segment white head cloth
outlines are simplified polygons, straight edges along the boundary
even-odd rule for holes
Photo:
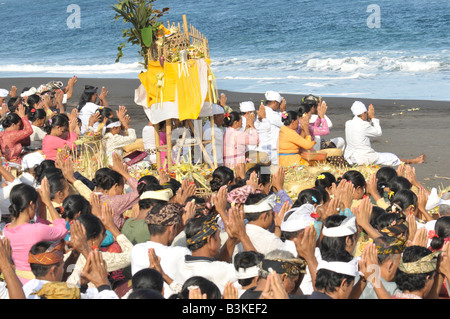
[[[344,220],[342,222],[339,226],[327,228],[328,227],[323,227],[322,234],[327,237],[342,237],[352,235],[356,233],[357,231],[356,222],[356,218],[353,214],[353,216],[348,217]]]
[[[4,98],[8,96],[9,92],[8,90],[4,89],[0,89],[0,98]]]
[[[358,264],[355,260],[355,259],[351,261],[347,263],[348,262],[330,262],[323,260],[318,261],[317,271],[321,270],[319,269],[324,269],[338,273],[355,277],[358,275]]]
[[[268,91],[265,93],[265,97],[267,101],[278,101],[276,102],[281,103],[282,99],[281,95],[277,92],[273,91]]]
[[[34,153],[30,153],[24,156],[21,163],[22,167],[22,169],[29,169],[41,164],[45,159],[44,155],[38,152],[32,152]]]
[[[260,201],[258,203],[250,205],[244,205],[244,209],[243,207],[245,213],[259,213],[269,211],[273,209],[276,203],[276,198],[277,198],[275,194],[271,194]]]
[[[255,107],[253,102],[251,101],[245,101],[240,103],[240,111],[244,113],[247,112],[255,111]]]
[[[316,220],[310,215],[315,212],[313,205],[309,204],[303,204],[302,206],[290,210],[290,211],[286,212],[285,216],[288,216],[286,220],[283,220],[280,227],[281,231],[293,232],[302,230],[314,223]]]
[[[355,101],[351,107],[351,112],[352,110],[353,115],[357,116],[365,112],[367,112],[367,108],[366,107],[363,103],[359,101]]]
[[[106,126],[106,129],[110,129],[116,127],[120,127],[121,125],[120,121],[116,121],[116,122],[111,123]]]
[[[245,268],[240,267],[236,272],[236,275],[237,279],[247,279],[251,278],[256,277],[259,275],[259,266],[257,265],[251,267]]]
[[[223,108],[223,107],[220,106],[216,104],[214,104],[212,105],[213,109],[213,115],[216,115],[225,114],[225,112]]]
[[[140,199],[140,200],[149,199],[161,200],[166,201],[168,202],[171,198],[173,195],[173,193],[171,189],[162,189],[164,190],[150,191],[146,191],[141,194]]]
[[[35,87],[31,87],[30,89],[24,92],[20,95],[21,97],[30,96],[34,94],[36,94],[37,90]]]

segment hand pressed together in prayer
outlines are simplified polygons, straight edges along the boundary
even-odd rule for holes
[[[223,220],[225,220],[228,218],[227,215],[227,186],[223,186],[218,190],[217,194],[213,194],[211,198],[211,200],[214,206],[216,212],[220,215]]]
[[[280,276],[275,272],[277,271],[274,271],[268,275],[266,283],[259,299],[289,299],[289,296],[284,286]]]
[[[274,192],[278,192],[284,189],[285,173],[285,169],[281,166],[280,166],[277,171],[272,177],[272,187]]]
[[[97,288],[106,285],[110,286],[110,283],[108,279],[107,265],[102,256],[102,253],[97,248],[89,253],[85,266],[79,277],[83,278],[85,281],[90,282],[96,286]]]
[[[223,293],[223,299],[239,299],[238,293],[238,289],[236,288],[232,282],[227,282],[225,285]]]

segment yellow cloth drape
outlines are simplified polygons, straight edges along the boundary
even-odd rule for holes
[[[199,68],[196,60],[188,60],[184,66],[182,63],[171,63],[165,62],[163,68],[158,61],[153,61],[149,62],[147,71],[139,74],[139,78],[147,93],[147,105],[150,107],[161,107],[160,103],[162,98],[163,102],[177,102],[178,106],[178,117],[181,121],[187,119],[197,119],[204,101],[201,92],[201,88],[207,86],[209,91],[210,84],[206,76],[207,83],[200,83]],[[158,75],[164,73],[164,83],[162,87],[157,85],[158,81]],[[205,59],[206,63],[209,65],[210,59]],[[208,95],[205,100],[211,100]]]

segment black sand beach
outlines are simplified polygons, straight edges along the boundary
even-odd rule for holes
[[[372,139],[372,147],[380,152],[391,152],[396,154],[401,158],[413,158],[423,153],[427,154],[425,163],[415,165],[418,180],[426,187],[431,189],[431,187],[444,188],[450,186],[450,150],[449,146],[450,136],[450,101],[404,100],[406,99],[393,100],[358,98],[327,97],[322,98],[327,102],[328,108],[327,114],[333,123],[329,138],[340,136],[344,137],[344,123],[352,117],[350,106],[355,100],[359,100],[368,105],[372,103],[375,108],[375,113],[380,122],[383,132],[383,137]],[[73,98],[67,103],[70,108],[76,106],[85,84],[107,88],[110,107],[117,109],[118,104],[127,106],[132,125],[136,130],[137,135],[141,137],[142,129],[148,121],[141,107],[134,103],[134,90],[141,84],[138,79],[94,78],[79,78],[74,89]],[[0,78],[0,88],[10,89],[12,85],[16,86],[20,93],[24,87],[38,86],[53,80],[59,80],[66,84],[69,78]],[[252,100],[257,106],[264,97],[264,92],[248,93],[242,93],[219,90],[219,94],[224,92],[227,97],[227,104],[235,109],[239,109],[239,102]],[[284,94],[280,92],[286,100],[288,109],[296,110],[303,95]]]

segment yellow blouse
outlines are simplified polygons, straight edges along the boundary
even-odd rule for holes
[[[310,135],[305,138],[301,137],[296,131],[286,126],[281,126],[279,134],[279,144],[278,148],[279,154],[279,165],[283,166],[302,165],[308,165],[307,161],[301,158],[299,151],[302,149],[308,150],[312,149],[316,142],[312,141]]]

